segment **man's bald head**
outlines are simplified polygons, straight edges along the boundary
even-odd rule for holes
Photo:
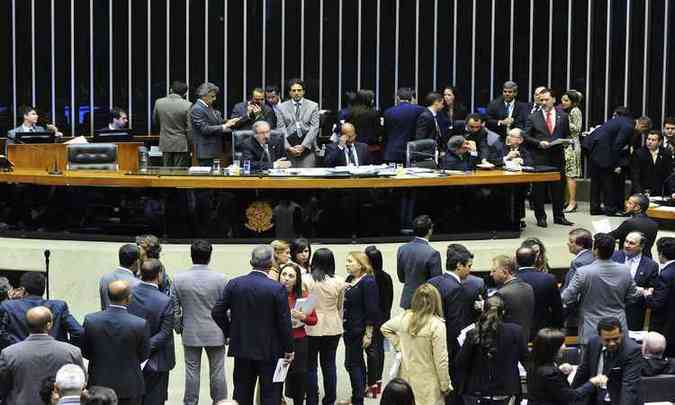
[[[356,138],[356,131],[354,125],[350,123],[346,122],[341,125],[341,138],[343,138],[346,144],[353,144]]]
[[[42,306],[38,306],[30,309],[26,312],[26,319],[27,323],[30,333],[36,334],[43,333],[48,333],[51,328],[52,324],[52,314],[49,308]]]
[[[118,280],[111,282],[108,286],[108,296],[112,304],[121,305],[125,305],[129,303],[129,299],[131,294],[131,289],[127,281]]]
[[[642,352],[643,356],[650,358],[661,358],[666,348],[666,340],[664,336],[656,332],[648,332],[643,339]]]

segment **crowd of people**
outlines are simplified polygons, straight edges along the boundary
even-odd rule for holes
[[[430,216],[422,215],[413,220],[414,238],[397,249],[396,276],[403,285],[399,302],[402,312],[391,318],[394,295],[393,278],[384,270],[382,252],[375,246],[347,253],[344,279],[336,269],[334,252],[322,247],[313,251],[309,239],[279,240],[252,249],[249,273],[230,280],[210,266],[213,246],[205,240],[193,241],[190,251],[193,267],[170,278],[160,259],[161,245],[156,237],[146,234],[119,248],[119,267],[100,278],[100,311],[85,316],[81,325],[71,314],[66,301],[44,298],[46,280],[42,273],[26,271],[15,288],[0,280],[0,396],[5,404],[86,403],[164,404],[168,398],[169,375],[175,364],[174,332],[181,335],[185,363],[184,404],[199,404],[202,350],[208,355],[210,396],[214,404],[229,400],[225,355],[234,358],[232,399],[240,404],[278,405],[283,401],[318,405],[320,398],[318,370],[321,366],[324,405],[338,400],[336,354],[342,337],[352,397],[345,403],[362,404],[365,398],[381,398],[382,404],[505,404],[523,397],[520,375],[527,374],[527,398],[534,404],[570,404],[582,397],[620,404],[641,404],[640,377],[675,372],[675,298],[675,238],[645,234],[641,223],[630,217],[612,233],[595,233],[579,227],[569,232],[570,269],[560,283],[549,271],[545,245],[536,238],[525,239],[513,255],[493,256],[489,281],[471,274],[474,255],[464,244],[448,244],[444,272],[440,254],[429,242],[434,226]],[[566,362],[565,336],[575,336],[582,355],[577,369]],[[392,382],[383,390],[385,346],[394,348]],[[628,336],[628,330],[648,330],[641,346]],[[644,313],[649,307],[652,315],[647,324]],[[651,258],[652,243],[656,246],[655,260]],[[646,196],[636,195],[639,207]],[[288,375],[277,378],[285,367]],[[567,376],[575,370],[572,384]]]

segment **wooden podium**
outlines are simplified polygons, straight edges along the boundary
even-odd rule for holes
[[[14,163],[16,169],[43,169],[49,172],[55,167],[61,172],[66,171],[67,163],[67,144],[59,143],[52,144],[11,144],[7,145],[7,158]],[[134,171],[138,170],[138,148],[145,144],[138,142],[129,142],[127,143],[117,143],[118,148],[117,153],[118,167],[119,171]]]

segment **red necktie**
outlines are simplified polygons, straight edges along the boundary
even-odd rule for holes
[[[553,124],[552,115],[551,111],[547,111],[549,112],[546,112],[546,125],[548,130],[550,134],[552,134],[554,130]]]

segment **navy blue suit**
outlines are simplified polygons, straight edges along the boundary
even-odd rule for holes
[[[659,275],[658,271],[659,267],[657,263],[648,257],[642,255],[633,279],[638,287],[649,288],[655,287]],[[643,330],[645,314],[645,299],[641,295],[636,302],[626,304],[626,311],[627,323],[629,330]],[[626,254],[621,250],[614,253],[611,259],[618,263],[626,263]]]
[[[84,330],[82,342],[82,353],[89,361],[88,372],[89,376],[88,386],[103,386],[111,388],[115,391],[119,399],[134,400],[140,400],[145,392],[144,380],[140,367],[141,362],[145,361],[150,353],[149,330],[145,320],[129,313],[126,309],[110,305],[106,310],[86,315],[83,326]]]
[[[474,302],[478,300],[486,298],[486,294],[485,281],[480,277],[469,274],[462,282],[464,289],[466,300],[467,298],[465,313],[467,317],[467,324],[471,323],[478,319],[480,315],[480,311],[474,309]]]
[[[461,330],[470,323],[466,304],[469,300],[469,296],[466,294],[464,286],[454,277],[446,272],[427,281],[436,288],[441,296],[446,329],[447,347],[450,361],[453,362],[460,348],[457,338],[460,334]],[[450,367],[451,372],[454,367]]]
[[[627,219],[622,222],[619,227],[609,233],[612,236],[616,239],[621,247],[624,245],[625,238],[630,232],[637,231],[642,233],[646,238],[643,249],[643,255],[652,258],[652,247],[656,239],[658,231],[658,223],[649,217],[644,213],[638,213]]]
[[[275,161],[286,156],[286,154],[283,137],[270,136],[268,143],[268,148],[270,161],[267,157],[262,146],[254,136],[246,139],[238,146],[242,154],[242,160],[249,160],[251,163],[251,168],[253,172],[272,169]]]
[[[504,119],[508,116],[503,96],[501,96],[490,102],[487,108],[487,125],[489,129],[497,133],[504,139],[506,136],[506,127],[498,125],[498,121]],[[517,128],[524,129],[529,113],[527,104],[516,100],[514,103],[514,109],[511,115],[514,121],[510,128]]]
[[[248,274],[232,279],[227,285],[224,292],[212,310],[212,317],[229,341],[228,355],[235,358],[234,373],[234,393],[233,398],[241,404],[252,404],[256,379],[261,378],[262,400],[263,405],[278,403],[278,391],[272,380],[277,361],[286,353],[290,353],[294,351],[287,291],[281,284],[272,280],[263,272],[254,270]]]
[[[43,306],[47,307],[51,310],[53,318],[53,324],[49,334],[57,340],[70,343],[79,347],[82,333],[82,327],[72,315],[69,311],[67,303],[60,300],[46,300],[41,297],[35,296],[27,296],[23,298],[15,300],[6,300],[0,304],[0,349],[22,341],[26,339],[30,333],[26,321],[26,312],[30,309],[39,306]]]
[[[534,317],[529,339],[532,340],[540,329],[548,327],[558,329],[563,327],[563,317],[561,297],[555,276],[551,274],[538,271],[534,268],[520,268],[517,277],[524,281],[532,287],[535,300]]]
[[[346,166],[347,164],[344,150],[339,148],[338,143],[327,144],[324,157],[324,166],[329,167]],[[352,150],[356,152],[359,166],[367,165],[370,164],[368,145],[361,142],[357,142],[352,145]]]
[[[168,387],[169,371],[175,367],[175,358],[173,334],[174,314],[174,306],[170,297],[160,291],[157,287],[142,282],[133,289],[133,296],[131,302],[128,306],[128,312],[146,320],[148,325],[150,337],[149,339],[150,351],[148,362],[143,371],[146,389],[146,393],[144,397],[144,404],[163,404],[167,399],[168,395],[167,391]]]
[[[646,303],[652,310],[652,314],[650,326],[650,330],[658,332],[665,336],[667,344],[664,355],[670,357],[675,357],[675,263],[671,263],[661,270],[653,294],[646,298]]]
[[[405,163],[406,155],[406,143],[415,139],[416,124],[418,116],[426,109],[421,106],[407,102],[401,102],[401,103],[384,111],[385,135],[384,161]]]
[[[442,274],[441,260],[439,252],[434,249],[427,240],[417,237],[410,242],[398,248],[397,255],[397,274],[400,282],[405,283],[401,295],[400,306],[405,309],[410,308],[410,303],[415,290],[422,284],[434,277]]]
[[[480,163],[479,156],[475,156],[467,152],[461,156],[450,150],[447,151],[441,162],[441,168],[445,170],[453,170],[462,171],[466,172],[475,170],[476,164]]]

